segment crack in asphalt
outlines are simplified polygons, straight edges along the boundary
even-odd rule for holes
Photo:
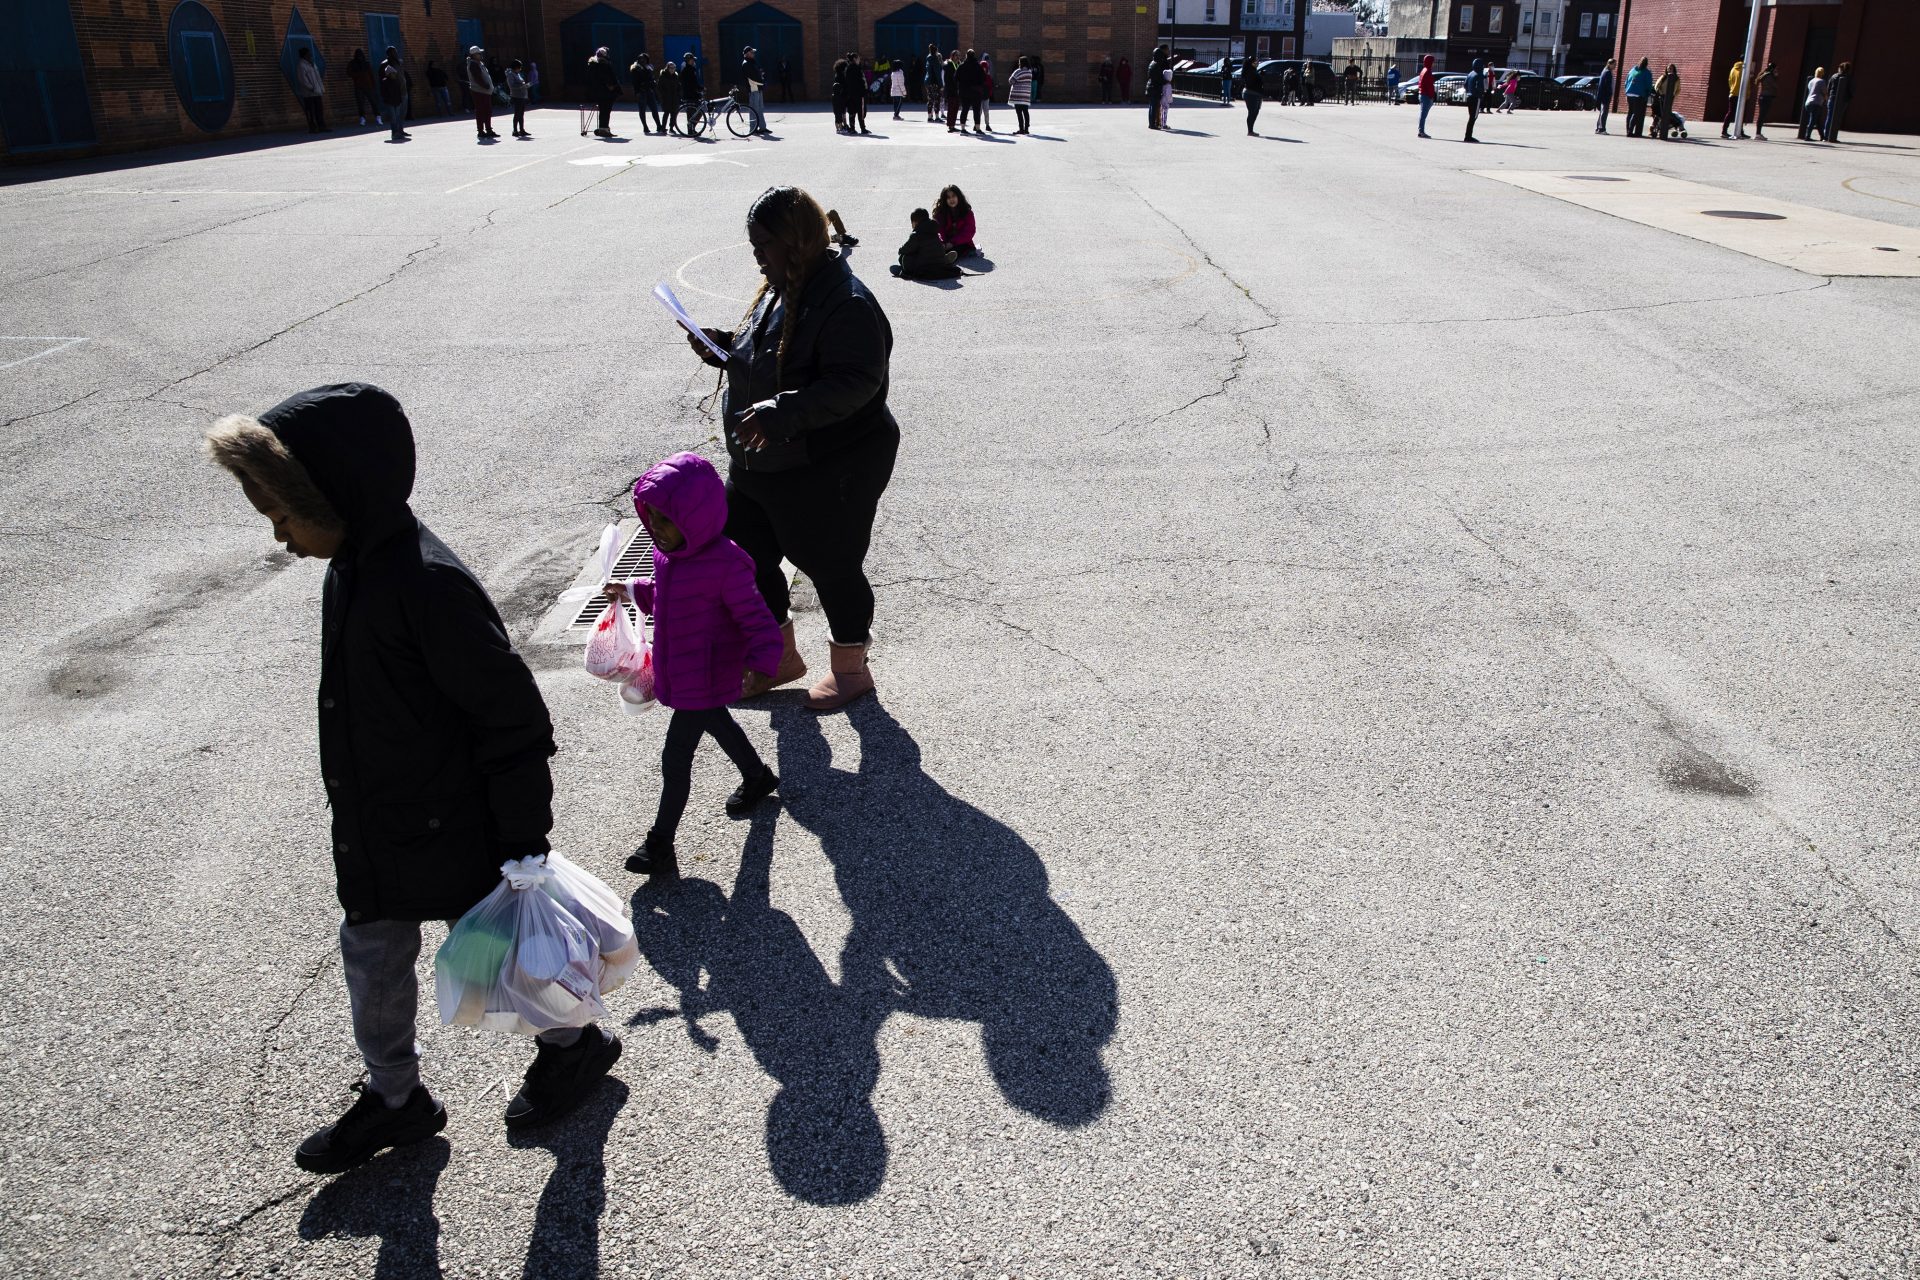
[[[58,413],[101,394],[103,389],[96,389],[57,405],[0,421],[0,429]]]
[[[196,236],[213,232],[306,203],[312,197],[303,197],[221,222],[159,240],[130,247],[81,263],[58,267],[37,275],[7,282],[7,288],[16,288],[71,272],[80,271],[105,262],[167,246]]]
[[[1527,564],[1511,556],[1477,530],[1445,498],[1417,480],[1413,482],[1440,501],[1467,536],[1509,568],[1532,579],[1532,587],[1555,605],[1549,616],[1557,618],[1564,633],[1595,655],[1623,686],[1656,717],[1655,730],[1690,752],[1716,758],[1683,727],[1676,712],[1637,680],[1609,651],[1577,624],[1578,613]],[[1915,954],[1915,945],[1875,906],[1864,891],[1832,862],[1803,828],[1761,794],[1749,797],[1762,814],[1817,858],[1821,874],[1850,900],[1853,906],[1908,955]]]

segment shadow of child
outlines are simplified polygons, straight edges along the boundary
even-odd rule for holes
[[[438,1251],[440,1228],[433,1206],[438,1179],[450,1158],[450,1145],[444,1137],[437,1136],[415,1145],[390,1150],[323,1185],[308,1202],[297,1228],[302,1240],[313,1241],[333,1236],[378,1237],[379,1246],[372,1274],[375,1280],[404,1280],[442,1274]]]
[[[545,1277],[591,1278],[600,1275],[600,1222],[606,1207],[605,1150],[612,1126],[630,1094],[626,1084],[610,1077],[577,1112],[563,1120],[530,1132],[509,1132],[509,1144],[517,1149],[542,1148],[553,1154],[555,1164],[539,1199],[522,1274],[525,1280],[541,1280]]]

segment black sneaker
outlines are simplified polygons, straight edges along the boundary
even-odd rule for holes
[[[595,1024],[585,1027],[579,1040],[568,1048],[557,1048],[539,1042],[536,1057],[525,1073],[523,1085],[505,1109],[504,1121],[511,1130],[546,1124],[564,1117],[584,1102],[601,1079],[605,1077],[621,1055],[622,1047],[619,1038]]]
[[[442,1131],[448,1122],[444,1106],[423,1086],[416,1086],[401,1107],[392,1108],[362,1080],[350,1086],[360,1096],[340,1120],[308,1137],[295,1152],[295,1163],[305,1171],[318,1174],[338,1174],[362,1164],[382,1150],[417,1143]]]
[[[779,780],[772,770],[763,766],[758,776],[745,780],[731,794],[725,802],[725,808],[729,817],[742,817],[776,791],[779,785]]]
[[[628,871],[662,881],[673,881],[679,878],[676,853],[671,843],[662,844],[650,832],[644,843],[627,858],[624,865]]]

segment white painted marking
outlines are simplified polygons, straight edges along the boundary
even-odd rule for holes
[[[513,173],[549,160],[563,157],[599,145],[597,142],[580,145],[554,155],[541,157],[486,176],[447,190],[444,194],[451,195],[500,177]]]
[[[0,364],[1,371],[51,355],[88,340],[86,337],[73,337],[30,335],[0,335],[0,342],[42,342],[55,344],[32,354]]]
[[[716,163],[733,165],[744,168],[749,166],[740,161],[701,154],[659,154],[628,157],[606,156],[572,160],[570,164],[578,166],[593,166],[620,167],[638,165],[653,167],[682,167]]]

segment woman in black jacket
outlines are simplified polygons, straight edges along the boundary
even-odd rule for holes
[[[987,77],[976,50],[967,49],[956,72],[956,78],[961,103],[960,126],[963,131],[968,127],[966,122],[969,112],[972,116],[974,132],[983,132],[983,103],[987,86]]]
[[[793,186],[763,192],[748,212],[748,236],[765,280],[738,331],[705,330],[730,356],[723,362],[690,336],[689,343],[707,364],[725,369],[724,434],[729,457],[727,536],[752,555],[760,592],[783,627],[784,652],[775,678],[749,677],[743,697],[795,680],[807,672],[795,643],[783,557],[812,579],[831,632],[831,673],[810,689],[805,705],[814,710],[835,710],[874,688],[866,657],[876,598],[863,569],[879,501],[889,481],[900,441],[899,429],[886,404],[892,334],[880,305],[839,256],[829,251],[827,215],[809,194]]]

